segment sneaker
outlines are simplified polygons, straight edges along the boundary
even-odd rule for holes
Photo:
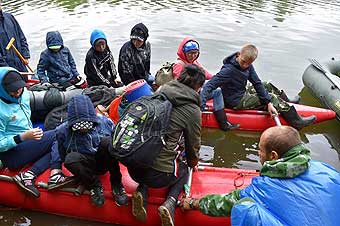
[[[28,172],[23,172],[13,177],[13,179],[18,186],[26,192],[36,198],[40,198],[40,194],[36,187],[34,185],[36,178],[35,174],[31,171],[26,171]]]
[[[75,180],[74,176],[69,177],[64,175],[62,172],[59,172],[49,177],[48,186],[48,191],[64,187],[75,182]]]
[[[173,197],[169,197],[158,209],[158,213],[160,217],[162,224],[162,226],[174,226],[174,214],[176,205],[176,201]]]
[[[103,189],[101,184],[98,184],[90,190],[91,199],[91,203],[96,206],[100,207],[104,205],[105,200],[103,192]]]
[[[119,206],[129,205],[128,204],[128,197],[126,193],[122,183],[117,184],[119,185],[112,185],[112,193],[115,200],[115,203]]]
[[[147,187],[144,185],[139,185],[137,189],[132,195],[132,213],[133,215],[138,221],[145,222],[147,218],[147,214],[146,210],[147,204]]]

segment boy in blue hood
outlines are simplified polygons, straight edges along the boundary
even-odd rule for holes
[[[65,88],[71,85],[76,85],[82,88],[86,88],[85,78],[81,77],[78,72],[76,66],[75,62],[69,49],[63,44],[63,40],[61,34],[57,31],[51,31],[46,34],[46,41],[47,49],[42,52],[40,56],[39,62],[37,68],[37,73],[42,84],[55,83]]]
[[[289,100],[282,95],[276,92],[277,88],[271,85],[272,86],[265,87],[258,76],[252,63],[255,61],[258,55],[258,50],[254,45],[248,44],[241,48],[241,50],[224,59],[222,69],[203,86],[201,93],[201,109],[205,109],[206,102],[209,98],[214,90],[221,87],[225,106],[236,110],[245,109],[256,109],[265,108],[272,115],[277,115],[278,111],[286,121],[292,126],[297,129],[300,129],[313,123],[316,118],[315,116],[305,117],[300,117],[295,108],[287,103]],[[221,117],[226,117],[223,109],[221,112],[214,112],[218,121],[221,121]],[[247,88],[247,84],[248,80],[253,85]]]
[[[70,181],[61,173],[61,162],[59,156],[55,134],[55,130],[44,132],[39,128],[33,128],[30,118],[31,115],[29,94],[25,87],[26,84],[23,78],[15,68],[5,67],[0,67],[0,157],[0,167],[7,167],[10,169],[19,169],[28,164],[32,164],[30,170],[21,172],[13,178],[20,188],[34,197],[38,198],[40,194],[34,184],[37,176],[44,172],[47,168],[51,167],[51,176],[49,181],[49,185],[60,186]]]
[[[108,151],[108,147],[111,140],[111,135],[114,125],[111,120],[103,116],[96,114],[93,104],[88,96],[84,95],[80,95],[72,98],[68,104],[68,121],[56,128],[58,146],[61,158],[65,166],[80,182],[85,188],[89,190],[91,194],[91,203],[96,206],[100,206],[104,205],[104,198],[102,185],[97,175],[104,174],[108,171],[110,172],[110,180],[112,189],[112,193],[118,206],[128,204],[128,199],[124,188],[121,181],[122,176],[119,169],[118,161],[111,157]]]
[[[137,23],[132,29],[130,35],[130,40],[123,45],[120,50],[119,56],[118,69],[122,82],[126,85],[136,80],[142,79],[146,80],[149,84],[153,83],[155,78],[150,73],[151,50],[151,46],[147,39],[149,35],[147,27],[142,23]]]
[[[119,79],[117,79],[117,72],[112,53],[107,43],[107,39],[105,33],[98,29],[94,29],[91,34],[90,41],[92,47],[88,51],[86,56],[85,63],[84,72],[87,77],[88,84],[91,88],[91,86],[95,86],[104,85],[108,87],[112,87],[116,88],[122,85]]]

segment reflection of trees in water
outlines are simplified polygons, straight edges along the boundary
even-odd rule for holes
[[[231,0],[227,1],[221,0],[198,0],[194,1],[190,0],[147,0],[143,1],[137,0],[124,0],[125,9],[139,9],[147,11],[153,11],[153,12],[166,9],[173,9],[178,11],[203,12],[201,11],[210,12],[216,12],[227,13],[231,11],[238,11],[241,15],[252,18],[255,12],[264,12],[274,15],[274,21],[283,22],[285,18],[295,12],[308,13],[308,9],[304,6],[318,5],[323,8],[336,7],[340,7],[339,3],[335,0],[322,0],[318,1],[314,0],[306,2],[301,0],[296,1],[288,0],[274,0],[270,1],[262,0]],[[87,4],[91,6],[98,4],[104,3],[112,7],[122,3],[122,0],[45,0],[47,1],[39,0],[12,0],[3,2],[4,8],[8,8],[12,13],[20,11],[26,5],[30,6],[33,8],[38,8],[46,7],[46,11],[50,7],[56,6],[68,10],[74,10],[76,7]]]

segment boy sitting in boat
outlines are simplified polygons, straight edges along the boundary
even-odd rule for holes
[[[240,51],[225,58],[223,62],[224,64],[219,72],[203,86],[201,93],[201,109],[205,109],[206,102],[210,97],[213,91],[220,87],[222,91],[225,107],[237,110],[244,109],[255,109],[266,108],[271,115],[277,115],[278,111],[288,123],[295,128],[300,129],[313,123],[316,118],[315,116],[305,117],[300,117],[297,112],[294,106],[289,105],[286,101],[290,101],[288,99],[284,100],[285,98],[282,92],[277,93],[278,89],[275,87],[265,87],[259,78],[252,64],[256,59],[258,55],[258,50],[254,45],[248,44],[243,46]],[[252,86],[246,88],[248,79],[252,84]]]
[[[302,143],[298,131],[292,127],[286,126],[272,127],[263,132],[260,138],[259,147],[259,157],[260,161],[263,166],[258,177],[254,177],[250,185],[242,190],[237,189],[227,194],[208,195],[199,199],[191,198],[183,199],[181,205],[184,210],[197,209],[203,213],[212,216],[231,216],[231,224],[234,226],[257,225],[274,225],[278,226],[309,225],[323,225],[332,226],[339,225],[340,217],[339,213],[340,209],[340,175],[337,170],[325,163],[311,160],[310,152]]]
[[[25,89],[26,84],[24,79],[15,68],[5,67],[0,67],[0,157],[0,167],[7,167],[10,169],[20,169],[28,164],[32,164],[29,170],[21,172],[13,178],[20,188],[37,199],[41,195],[34,184],[37,176],[44,172],[47,169],[51,167],[51,175],[49,181],[49,185],[63,185],[70,181],[61,172],[61,163],[59,160],[59,156],[56,139],[55,130],[44,132],[39,128],[33,128],[30,118],[31,114],[29,92]],[[51,159],[55,159],[54,163],[50,165]]]
[[[148,29],[143,23],[137,23],[131,30],[130,36],[130,40],[125,43],[120,49],[118,67],[119,74],[124,85],[127,85],[132,82],[137,80],[142,79],[146,80],[150,85],[154,82],[155,78],[150,72],[151,50],[151,44],[146,40],[149,36]]]
[[[96,206],[103,206],[105,201],[101,182],[98,177],[98,174],[105,174],[108,170],[110,173],[110,180],[112,188],[112,193],[117,205],[128,205],[128,199],[124,188],[121,181],[122,176],[119,169],[119,165],[117,161],[108,154],[108,146],[111,140],[111,135],[114,125],[111,120],[103,116],[96,114],[94,107],[89,97],[84,95],[80,95],[72,98],[68,104],[68,118],[66,122],[56,128],[56,132],[60,156],[65,166],[85,188],[89,190],[91,194],[91,203]]]
[[[119,87],[122,85],[119,79],[117,79],[117,72],[112,53],[107,43],[107,39],[105,33],[98,29],[96,29],[91,32],[90,42],[92,46],[88,51],[86,56],[85,63],[84,72],[87,77],[87,80],[89,87],[94,86],[104,85],[108,87],[115,87],[113,88]]]
[[[85,78],[81,77],[78,72],[76,66],[75,62],[69,49],[63,44],[63,40],[60,33],[57,31],[52,31],[47,33],[46,38],[46,42],[47,48],[41,53],[39,61],[37,68],[37,74],[42,84],[46,84],[53,83],[59,86],[66,88],[71,85],[75,85],[81,88],[86,88],[86,82]]]

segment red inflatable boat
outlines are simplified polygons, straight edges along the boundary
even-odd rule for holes
[[[167,191],[164,189],[150,189],[147,208],[148,214],[147,220],[144,224],[135,220],[131,212],[131,200],[128,206],[119,207],[114,203],[109,182],[109,174],[100,177],[104,187],[105,203],[103,207],[96,207],[91,205],[88,193],[86,191],[82,194],[77,196],[74,194],[75,188],[65,188],[55,191],[48,191],[44,187],[48,179],[49,171],[45,172],[37,178],[36,185],[40,184],[39,190],[41,194],[40,198],[35,199],[25,193],[13,182],[11,182],[11,177],[19,172],[12,172],[6,169],[0,170],[0,185],[1,189],[0,196],[0,204],[4,205],[17,207],[65,216],[82,219],[122,225],[160,225],[161,223],[157,213],[157,209],[165,199]],[[202,167],[199,171],[193,173],[191,192],[191,196],[198,198],[208,194],[220,194],[227,193],[236,188],[242,188],[250,183],[251,178],[259,174],[253,170],[247,170],[223,168],[211,167]],[[183,212],[177,207],[175,215],[175,221],[177,226],[230,225],[230,219],[225,217],[210,217],[202,214],[198,211]],[[121,165],[121,169],[123,176],[123,183],[130,198],[132,192],[135,191],[137,185],[128,175],[126,168]]]
[[[252,110],[237,110],[225,109],[228,119],[232,123],[239,123],[240,125],[239,130],[258,131],[262,131],[268,128],[276,125],[274,121],[270,116],[268,112],[264,111]],[[316,120],[314,124],[333,119],[336,117],[336,113],[332,110],[309,106],[297,104],[293,104],[300,116],[306,117],[309,116],[314,115],[316,116]],[[202,127],[213,128],[218,128],[218,124],[213,113],[213,104],[211,99],[207,103],[207,111],[202,112]],[[287,125],[287,122],[280,116],[280,120],[282,125]]]

